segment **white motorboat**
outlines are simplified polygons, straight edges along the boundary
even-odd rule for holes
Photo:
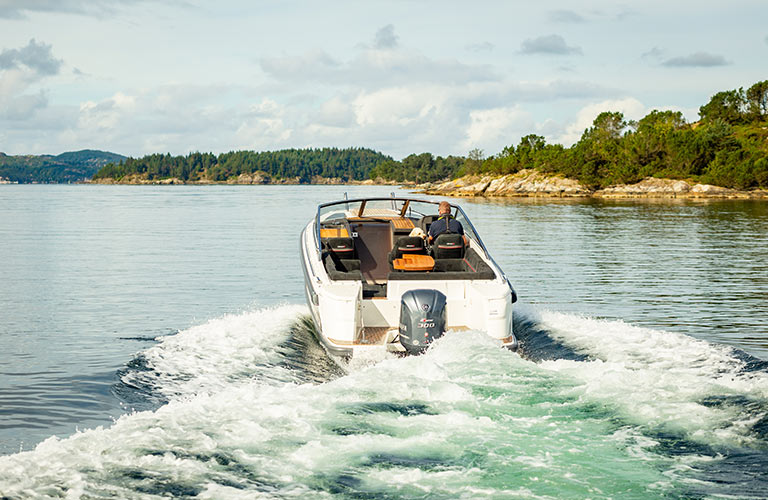
[[[440,234],[430,245],[424,235],[438,218],[438,202],[394,197],[387,198],[346,199],[319,205],[315,216],[301,233],[301,258],[304,271],[306,296],[321,344],[333,355],[348,357],[361,350],[377,349],[414,354],[420,353],[445,332],[451,330],[479,330],[498,340],[501,346],[516,349],[517,341],[513,331],[513,305],[516,295],[506,276],[492,258],[463,210],[454,204],[448,217],[460,222],[466,239],[456,232]]]

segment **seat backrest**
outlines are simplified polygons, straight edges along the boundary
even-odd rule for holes
[[[396,259],[402,258],[403,254],[427,254],[423,239],[417,236],[402,236],[397,239],[393,247],[391,258]]]
[[[443,233],[436,237],[432,247],[433,253],[435,259],[460,259],[464,257],[465,247],[463,236],[456,233]]]
[[[331,253],[331,254],[340,259],[357,259],[353,238],[349,237],[332,237],[324,240],[328,249]]]

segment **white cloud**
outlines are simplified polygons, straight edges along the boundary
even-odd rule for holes
[[[47,97],[42,90],[35,94],[26,94],[8,98],[0,98],[0,116],[13,121],[19,121],[27,119],[39,110],[45,108],[48,103]]]
[[[3,49],[0,53],[0,118],[15,121],[27,120],[40,110],[46,107],[48,103],[47,91],[40,89],[32,90],[36,85],[46,78],[59,73],[61,61],[53,57],[51,46],[31,39],[26,46],[16,49]]]
[[[79,123],[79,127],[83,129],[105,130],[108,129],[113,130],[128,118],[130,113],[134,110],[136,103],[136,97],[127,95],[119,92],[110,98],[99,102],[88,101],[81,104],[80,108]]]
[[[432,87],[395,87],[362,94],[355,99],[354,104],[356,112],[356,120],[358,125],[392,124],[406,126],[419,118],[423,117],[432,111],[441,109],[447,98],[444,89]]]
[[[474,110],[469,113],[470,121],[466,131],[466,138],[463,142],[464,151],[478,148],[492,154],[502,150],[506,146],[514,143],[517,138],[532,132],[533,126],[533,120],[531,114],[516,107],[503,107],[483,110]]]
[[[291,126],[286,121],[286,109],[275,101],[270,99],[263,99],[262,101],[251,106],[243,117],[239,126],[235,132],[235,136],[241,145],[241,149],[278,149],[286,146],[293,133]]]
[[[355,111],[350,103],[350,99],[339,96],[335,96],[320,105],[319,109],[312,117],[312,123],[321,126],[327,126],[337,128],[342,127],[344,128],[352,126],[356,123],[356,116]]]

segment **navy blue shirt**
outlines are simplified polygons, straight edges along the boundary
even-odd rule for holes
[[[462,225],[454,217],[442,216],[430,225],[429,234],[430,238],[434,238],[441,234],[448,232],[463,235],[464,233]]]

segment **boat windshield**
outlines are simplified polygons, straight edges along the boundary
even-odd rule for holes
[[[318,211],[318,221],[323,222],[352,217],[368,218],[383,217],[411,216],[416,217],[416,213],[409,215],[413,211],[408,208],[414,200],[402,199],[385,198],[381,199],[361,199],[344,201],[321,205]],[[435,205],[428,202],[419,202],[428,205]]]
[[[438,214],[438,202],[403,198],[370,198],[368,199],[360,199],[346,200],[323,204],[318,207],[316,230],[318,234],[317,240],[319,246],[319,228],[322,223],[332,222],[333,220],[350,218],[405,217],[418,220],[425,216],[433,216]],[[487,255],[487,251],[468,218],[460,207],[452,205],[452,215],[462,226],[467,237],[478,242]]]

